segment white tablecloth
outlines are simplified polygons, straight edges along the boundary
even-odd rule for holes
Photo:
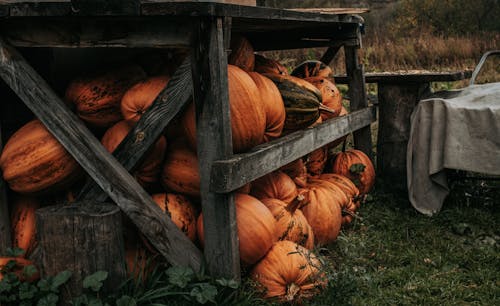
[[[473,85],[464,89],[437,93],[431,98],[420,101],[412,115],[410,136],[407,151],[407,175],[409,198],[412,205],[420,212],[427,215],[432,215],[440,211],[444,200],[449,192],[445,169],[455,169],[495,175],[500,175],[500,82],[480,85]]]

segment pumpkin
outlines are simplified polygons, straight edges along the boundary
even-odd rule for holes
[[[161,176],[161,180],[162,184],[167,190],[171,190],[180,193],[198,198],[200,197],[200,181],[199,166],[197,156],[185,143],[179,141],[171,145],[167,151]]]
[[[347,137],[347,135],[344,136],[332,142],[327,145],[329,149],[332,149],[336,147],[341,143],[345,141]],[[339,115],[339,116],[343,116],[348,114],[347,110],[346,108],[342,106],[341,111]]]
[[[256,72],[250,72],[249,74],[259,89],[261,101],[265,110],[266,122],[266,126],[264,136],[264,141],[266,142],[278,138],[281,134],[284,126],[286,113],[282,98],[280,92],[274,83],[266,77]]]
[[[160,193],[152,195],[152,197],[156,204],[161,208],[163,212],[167,213],[172,220],[183,233],[193,242],[196,238],[196,210],[194,206],[185,196],[177,194],[167,193]]]
[[[285,107],[286,114],[284,130],[289,131],[293,131],[305,128],[314,123],[320,116],[320,111],[334,112],[330,109],[322,104],[322,96],[320,90],[310,83],[302,79],[287,75],[266,73],[264,75],[272,80],[277,86],[282,96]]]
[[[40,203],[35,198],[23,196],[18,196],[13,202],[13,206],[11,214],[11,219],[13,246],[25,250],[24,257],[29,257],[36,245],[35,235],[36,231],[35,214],[36,209],[40,208]]]
[[[1,271],[6,267],[9,262],[14,261],[15,264],[10,272],[14,273],[18,277],[20,281],[32,282],[38,280],[40,276],[38,270],[31,276],[24,275],[23,271],[25,267],[34,265],[32,261],[24,258],[18,257],[0,257],[0,282],[4,276]]]
[[[325,275],[322,271],[322,265],[318,258],[311,252],[305,248],[291,241],[278,241],[268,253],[252,270],[250,274],[251,279],[255,282],[265,298],[274,298],[281,302],[300,303],[303,299],[312,297],[327,285],[327,280]]]
[[[247,38],[240,36],[234,36],[231,41],[230,47],[231,51],[228,57],[228,62],[229,64],[237,66],[245,71],[249,72],[254,70],[255,60],[254,51],[253,47]]]
[[[278,199],[286,203],[291,203],[298,195],[296,186],[293,180],[287,175],[281,171],[274,171],[252,182],[252,186],[250,194],[255,197],[259,199],[271,198]]]
[[[327,146],[323,146],[313,151],[307,155],[305,163],[308,173],[309,173],[314,176],[319,175],[322,173],[325,167],[328,157],[328,150]]]
[[[318,77],[331,77],[333,74],[333,70],[329,66],[322,62],[317,60],[308,60],[303,62],[293,69],[291,75],[301,78]]]
[[[0,157],[0,168],[2,169],[4,179],[9,185],[11,189],[19,193],[26,194],[45,194],[65,189],[82,175],[82,171],[79,165],[76,161],[64,148],[58,141],[45,127],[39,120],[34,120],[27,123],[12,135],[5,145],[4,149]]]
[[[352,192],[356,192],[357,190],[350,189],[353,187],[356,188],[352,183],[347,187],[344,182],[337,178],[332,177],[328,175],[323,175],[322,174],[323,178],[319,177],[315,182],[329,188],[334,192],[336,197],[335,202],[339,204],[341,209],[342,215],[342,225],[350,223],[355,215],[357,208],[355,200],[351,195]],[[350,181],[346,177],[345,180]],[[311,180],[308,182],[312,182]]]
[[[375,182],[375,169],[370,159],[366,154],[359,150],[353,149],[337,153],[334,159],[331,172],[343,175],[350,179],[358,187],[359,191],[362,195],[367,194],[372,188]]]
[[[308,175],[307,173],[307,169],[304,162],[302,158],[300,158],[286,165],[281,167],[280,170],[282,171],[289,176],[290,176],[297,186],[301,187],[305,187],[307,183],[307,179]]]
[[[265,109],[260,98],[260,92],[252,78],[244,71],[236,66],[228,65],[228,80],[231,126],[233,146],[233,151],[237,153],[245,151],[263,142],[266,125],[266,120]],[[183,118],[183,125],[186,136],[192,147],[196,149],[196,133],[195,110],[193,102],[188,107]]]
[[[259,200],[249,195],[236,193],[235,198],[237,229],[239,240],[239,246],[240,260],[243,265],[252,265],[264,256],[277,240],[276,222],[272,214],[266,206]],[[202,213],[197,221],[199,238],[202,245],[204,244],[203,216]]]
[[[276,220],[276,224],[278,236],[278,240],[285,240],[292,241],[308,249],[312,249],[314,246],[314,236],[313,231],[306,218],[298,207],[303,204],[304,196],[300,195],[289,204],[277,199],[268,198],[266,199],[262,199],[262,203],[268,207]]]
[[[289,75],[287,68],[278,62],[278,61],[267,58],[261,55],[256,54],[255,57],[255,64],[254,71],[260,73],[264,74],[265,73],[272,73],[285,75]]]
[[[359,207],[360,201],[361,199],[359,194],[359,190],[350,179],[342,175],[333,173],[324,173],[319,176],[319,179],[325,180],[335,184],[344,191],[347,196],[352,199],[355,204]]]
[[[340,232],[342,221],[342,217],[341,208],[343,204],[342,199],[335,193],[333,184],[327,183],[328,182],[313,179],[309,179],[307,186],[309,203],[301,207],[301,210],[311,226],[313,230],[315,238],[315,243],[318,245],[324,245],[329,243],[335,241]],[[347,197],[338,189],[342,193],[341,196]]]
[[[322,97],[322,103],[329,108],[333,110],[333,113],[323,112],[321,114],[322,119],[325,120],[339,116],[342,109],[342,98],[340,92],[333,82],[328,79],[324,77],[312,77],[304,79],[309,82],[315,86],[321,91]]]
[[[126,91],[133,85],[147,76],[140,66],[136,65],[128,65],[116,69],[112,69],[89,76],[79,78],[72,81],[66,89],[65,100],[72,103],[76,106],[76,112],[79,117],[87,123],[94,127],[106,128],[123,119],[120,110],[120,106],[121,100]]]
[[[167,145],[165,137],[161,136],[147,154],[142,163],[138,166],[133,175],[142,186],[147,186],[158,182],[161,170],[161,165],[163,161]],[[107,130],[101,140],[101,142],[108,151],[112,153],[119,145],[127,135],[131,129],[131,127],[124,119]]]
[[[136,123],[140,118],[152,104],[156,98],[166,86],[170,78],[166,76],[155,76],[144,80],[136,84],[129,89],[127,91],[122,98],[120,106],[123,117],[129,124]]]

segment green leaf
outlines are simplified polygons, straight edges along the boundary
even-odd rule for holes
[[[50,287],[51,291],[57,291],[59,287],[68,281],[72,274],[72,272],[66,270],[59,273],[53,278],[52,283]]]
[[[83,281],[83,287],[86,289],[90,289],[95,292],[97,292],[101,289],[103,285],[103,281],[108,277],[108,272],[104,271],[98,271],[86,277]]]
[[[50,291],[51,285],[51,278],[43,278],[45,279],[40,279],[37,284],[37,286],[40,290],[41,291],[45,292]]]
[[[0,293],[9,292],[11,290],[12,286],[8,281],[8,280],[4,278],[1,282],[0,280]]]
[[[207,284],[201,283],[203,284],[199,284],[191,290],[190,294],[191,296],[196,298],[197,302],[201,304],[205,304],[210,301],[215,303],[215,298],[217,295],[217,289],[214,285]]]
[[[223,279],[218,279],[217,278],[216,283],[222,286],[227,287],[234,289],[236,289],[239,287],[239,283],[236,280],[232,279],[227,279],[221,278]]]
[[[37,306],[57,306],[57,303],[59,299],[59,297],[53,293],[49,293],[49,294],[43,297],[38,301]]]
[[[125,295],[121,297],[116,301],[116,306],[135,306],[137,305],[135,299],[126,295]]]
[[[79,306],[88,305],[88,298],[86,294],[79,296],[72,300],[71,303],[74,306]]]
[[[175,267],[170,267],[166,272],[169,278],[169,282],[172,284],[177,286],[181,288],[185,288],[189,282],[193,280],[195,275],[192,269],[188,267],[183,267],[177,266]]]
[[[23,255],[24,255],[25,251],[26,250],[16,247],[12,248],[7,248],[6,253],[7,256],[12,257],[19,257]]]
[[[93,297],[89,300],[88,305],[89,306],[103,306],[103,304],[101,300],[97,298]]]
[[[21,300],[32,299],[38,291],[37,287],[29,283],[25,282],[19,286],[19,297]]]
[[[34,275],[38,272],[37,268],[33,265],[28,265],[23,268],[23,276],[27,277],[28,278],[32,277]]]
[[[366,167],[365,165],[360,163],[357,163],[350,166],[349,171],[354,174],[359,174],[363,172]]]

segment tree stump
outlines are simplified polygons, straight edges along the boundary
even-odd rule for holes
[[[52,276],[67,269],[72,272],[72,276],[62,291],[62,300],[66,302],[82,294],[83,290],[82,282],[85,277],[97,271],[108,271],[108,277],[103,286],[104,292],[109,292],[115,289],[126,278],[126,271],[123,240],[122,221],[120,211],[116,205],[105,203],[96,203],[79,202],[70,204],[58,205],[41,208],[36,211],[37,237],[41,254],[41,276]]]

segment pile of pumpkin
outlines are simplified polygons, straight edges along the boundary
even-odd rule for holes
[[[331,153],[344,139],[339,139],[237,190],[235,200],[241,264],[250,270],[250,277],[263,288],[265,296],[287,301],[297,300],[311,295],[327,283],[319,261],[311,251],[314,247],[334,242],[342,226],[351,223],[365,195],[373,186],[375,175],[371,160],[360,151],[353,150]],[[232,51],[229,57],[228,78],[233,144],[233,152],[244,152],[262,143],[347,113],[342,104],[342,98],[331,77],[332,70],[321,62],[313,61],[302,63],[289,75],[287,69],[278,62],[254,53],[250,42],[241,36],[232,41]],[[49,194],[66,194],[69,199],[73,198],[70,188],[74,191],[82,186],[83,172],[79,165],[38,120],[33,120],[22,127],[8,140],[0,157],[0,166],[5,180],[14,194],[12,212],[13,245],[26,250],[24,257],[28,259],[36,244],[34,212]],[[175,118],[132,175],[151,194],[155,202],[192,241],[203,246],[203,215],[199,213],[200,179],[196,149],[194,102]],[[112,153],[170,80],[170,74],[147,75],[139,65],[127,65],[120,68],[73,80],[67,88],[65,99],[75,112],[101,140],[104,147]],[[127,263],[132,274],[137,276],[137,258],[143,263],[154,249],[130,230],[125,235]],[[23,266],[29,260],[19,258],[18,265]]]

